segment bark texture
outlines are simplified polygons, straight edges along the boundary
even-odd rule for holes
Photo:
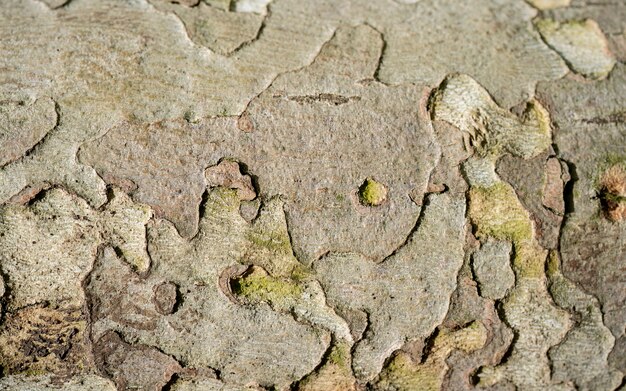
[[[626,9],[624,1],[542,0],[7,0],[0,2],[0,390],[236,391],[241,390],[623,390],[626,370]]]

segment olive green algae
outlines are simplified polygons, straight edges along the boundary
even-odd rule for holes
[[[320,368],[307,376],[299,382],[296,388],[299,391],[356,391],[356,380],[353,374],[351,366],[351,344],[340,340],[334,343]]]
[[[523,159],[531,159],[546,151],[550,146],[552,133],[549,113],[539,102],[532,100],[528,102],[524,113],[519,117],[497,105],[486,90],[468,75],[451,75],[444,81],[431,97],[433,118],[443,120],[455,126],[470,139],[470,147],[474,149],[476,155],[464,162],[463,169],[470,188],[468,192],[468,217],[479,240],[484,243],[490,238],[511,242],[513,249],[512,266],[515,276],[515,285],[503,299],[501,306],[506,323],[516,331],[517,335],[507,360],[495,367],[483,367],[478,373],[479,385],[490,386],[503,381],[510,381],[523,389],[561,389],[550,378],[550,363],[547,356],[547,351],[562,340],[571,325],[568,313],[554,305],[546,288],[545,265],[547,251],[541,247],[535,236],[535,228],[529,212],[525,209],[512,186],[500,179],[495,170],[495,164],[503,154],[508,153]]]
[[[234,294],[247,299],[253,302],[266,302],[272,305],[283,306],[288,302],[297,300],[302,295],[303,291],[302,287],[295,283],[285,279],[273,277],[258,268],[254,268],[252,272],[248,274],[236,279],[231,282],[231,288]]]
[[[392,359],[380,375],[376,383],[376,389],[406,391],[416,390],[431,391],[440,391],[445,375],[448,370],[447,359],[453,350],[458,349],[468,353],[481,349],[487,341],[487,330],[482,323],[475,321],[459,330],[441,330],[434,339],[433,346],[425,360],[421,363],[416,363],[407,353],[399,351]]]
[[[532,228],[528,213],[519,202],[514,190],[511,186],[503,182],[499,182],[489,187],[472,187],[469,194],[470,200],[469,214],[477,229],[477,234],[479,238],[492,237],[499,240],[507,240],[518,243],[531,239],[532,233]]]
[[[376,206],[381,205],[387,198],[388,189],[381,183],[371,178],[367,178],[364,182],[359,189],[359,198],[361,202],[365,205],[370,206]]]

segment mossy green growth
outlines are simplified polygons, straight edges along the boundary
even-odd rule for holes
[[[216,217],[235,213],[239,213],[240,202],[235,189],[230,189],[222,187],[216,187],[209,190],[206,200],[204,204],[203,215],[207,217]]]
[[[515,244],[515,256],[513,260],[513,269],[517,277],[538,278],[542,278],[545,273],[547,254],[547,250],[541,247],[535,239],[531,241],[527,241],[520,244]]]
[[[296,390],[301,391],[355,391],[356,380],[353,375],[351,365],[351,345],[343,340],[338,340],[333,345],[322,366],[316,371],[311,373],[301,380],[297,385]]]
[[[335,365],[342,368],[350,368],[350,360],[351,358],[350,345],[344,341],[340,341],[335,344],[331,350],[328,356],[327,362],[330,364]]]
[[[308,280],[312,278],[313,273],[311,269],[300,263],[296,263],[298,264],[294,264],[289,274],[290,278],[297,282],[303,282]]]
[[[399,352],[382,371],[376,384],[376,389],[390,389],[402,391],[420,390],[421,391],[440,391],[444,369],[437,365],[422,365],[414,363],[412,359],[404,352]]]
[[[290,301],[295,301],[303,294],[303,288],[298,284],[289,280],[275,277],[269,275],[261,269],[259,269],[232,281],[231,286],[232,291],[235,295],[243,297],[252,302],[266,302],[271,305],[283,305]]]
[[[185,111],[183,115],[183,118],[186,122],[191,123],[198,123],[200,120],[200,118],[197,114],[192,111]]]
[[[27,377],[37,377],[45,375],[51,373],[43,369],[27,369],[25,370],[14,373],[14,375],[19,375]]]
[[[247,239],[254,245],[258,247],[264,248],[273,252],[287,253],[291,253],[291,246],[289,236],[278,230],[267,230],[263,231],[255,230],[250,230],[247,234]]]
[[[533,22],[542,35],[546,33],[547,32],[552,32],[557,30],[560,25],[561,24],[552,19],[546,18],[539,18],[541,19],[537,19]]]
[[[512,187],[504,182],[499,182],[489,187],[471,187],[470,194],[469,216],[476,229],[477,236],[481,239],[492,237],[499,240],[507,240],[513,243],[515,251],[515,256],[513,260],[513,269],[518,277],[538,278],[544,274],[546,252],[536,241],[533,237],[533,229],[530,217],[518,199]]]
[[[557,251],[554,250],[550,250],[548,257],[546,270],[548,278],[554,278],[560,276],[560,260]]]
[[[472,223],[477,227],[477,234],[479,238],[491,237],[501,240],[508,240],[518,244],[523,241],[532,239],[532,225],[528,214],[521,204],[511,186],[503,182],[499,182],[489,187],[472,187],[470,190],[470,200],[469,213]]]
[[[381,183],[371,178],[367,178],[364,182],[359,189],[359,198],[362,204],[369,206],[377,206],[383,203],[387,198],[387,188]]]
[[[460,330],[443,330],[437,336],[428,357],[421,363],[415,361],[406,353],[401,351],[396,354],[382,372],[377,383],[377,389],[414,390],[437,391],[441,389],[445,375],[448,369],[446,361],[452,351],[458,349],[469,353],[483,347],[487,341],[487,330],[482,323],[475,321]]]
[[[622,167],[626,168],[626,154],[619,154],[611,153],[606,155],[604,162],[605,168],[608,167],[615,165],[622,165]],[[625,117],[626,117],[626,110],[621,114]]]

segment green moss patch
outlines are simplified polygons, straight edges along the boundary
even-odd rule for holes
[[[532,226],[527,212],[520,203],[512,187],[505,183],[500,182],[488,187],[473,187],[470,191],[470,204],[469,211],[471,219],[477,229],[477,235],[480,237],[486,237],[490,236],[497,239],[518,242],[531,239],[532,235]]]
[[[288,301],[294,301],[298,299],[303,292],[302,287],[296,283],[286,279],[278,278],[271,276],[259,268],[252,268],[251,272],[241,277],[231,281],[231,291],[236,295],[244,298],[252,302],[266,302],[271,305],[275,304],[280,305],[284,304]]]
[[[361,203],[367,206],[377,206],[383,203],[387,198],[388,189],[381,183],[371,178],[367,178],[364,182],[359,189],[359,198]]]

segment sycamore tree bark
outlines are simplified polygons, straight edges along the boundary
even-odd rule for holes
[[[626,360],[626,5],[623,1],[535,0],[7,0],[0,2],[0,390],[320,390],[623,390]]]

